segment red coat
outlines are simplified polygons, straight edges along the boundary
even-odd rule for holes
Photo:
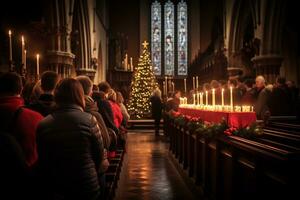
[[[13,131],[16,135],[24,152],[26,160],[28,166],[32,166],[37,160],[38,156],[37,157],[36,140],[36,129],[39,122],[43,119],[42,115],[36,112],[26,108],[23,108],[22,112],[21,112],[16,121],[13,127],[14,129]],[[13,112],[15,112],[19,107],[24,106],[24,102],[22,98],[18,97],[4,97],[0,99],[0,115],[5,117],[6,116],[11,116]]]
[[[109,101],[112,109],[113,113],[114,122],[117,128],[119,128],[122,122],[123,118],[123,117],[120,106],[116,103],[112,101]]]

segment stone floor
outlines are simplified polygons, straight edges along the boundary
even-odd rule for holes
[[[141,199],[152,200],[172,200],[176,199],[180,200],[185,199],[196,199],[188,188],[170,160],[168,152],[168,145],[164,140],[166,139],[162,136],[155,136],[152,132],[148,131],[137,130],[129,133],[127,140],[127,147],[121,174],[116,193],[116,200],[124,200],[128,199],[133,200]]]

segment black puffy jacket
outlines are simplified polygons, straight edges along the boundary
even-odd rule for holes
[[[43,186],[45,190],[44,195],[49,199],[97,199],[99,196],[100,187],[98,177],[103,154],[103,145],[101,135],[96,119],[87,113],[83,112],[81,108],[75,105],[69,105],[59,109],[40,122],[37,131],[37,144],[39,160],[38,161],[38,168],[41,175],[41,179],[45,185]]]

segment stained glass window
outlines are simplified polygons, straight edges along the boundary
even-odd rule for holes
[[[156,1],[152,3],[151,10],[151,45],[152,63],[155,76],[156,75],[161,75],[161,4]]]
[[[165,75],[174,75],[174,6],[172,2],[169,1],[165,3],[164,9],[164,20],[165,18],[164,25],[164,44],[165,42],[164,49],[164,53],[165,51],[164,58],[164,63]]]
[[[178,15],[177,16],[177,37],[178,57],[178,75],[187,75],[187,61],[188,63],[187,56],[187,31],[187,3],[182,1],[178,3],[177,8]]]
[[[177,19],[175,19],[174,14],[174,4],[169,0],[165,3],[164,8],[164,13],[162,13],[161,5],[157,0],[152,3],[151,10],[151,52],[153,69],[155,74],[159,76],[162,75],[162,67],[164,67],[164,75],[175,75],[174,72],[175,67],[177,67],[177,75],[187,75],[188,59],[188,42],[187,9],[187,3],[183,0],[177,4]],[[162,52],[164,52],[164,66],[162,66]],[[177,24],[177,33],[175,33],[175,21]],[[175,66],[175,54],[177,57],[177,66]],[[177,44],[177,55],[175,49],[175,44]],[[164,19],[164,25],[162,28],[162,19]],[[165,35],[162,38],[162,33]],[[174,43],[176,39],[177,43]]]

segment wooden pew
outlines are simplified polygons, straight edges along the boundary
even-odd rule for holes
[[[183,168],[187,170],[189,176],[193,179],[195,184],[201,186],[204,191],[205,196],[209,199],[287,199],[298,191],[300,176],[300,152],[297,146],[298,142],[298,138],[289,133],[281,132],[271,132],[274,130],[264,129],[268,132],[264,137],[259,138],[255,141],[234,136],[229,137],[222,135],[215,138],[206,138],[201,134],[196,135],[187,131],[186,129],[177,127],[173,124],[173,130],[169,128],[170,142],[170,149],[175,156],[182,148],[183,164]],[[295,145],[289,145],[290,141],[295,142]],[[178,164],[181,158],[177,156]],[[177,145],[181,142],[181,148]],[[175,132],[181,131],[180,134]],[[184,137],[177,137],[180,135]],[[184,141],[177,141],[182,139]]]

